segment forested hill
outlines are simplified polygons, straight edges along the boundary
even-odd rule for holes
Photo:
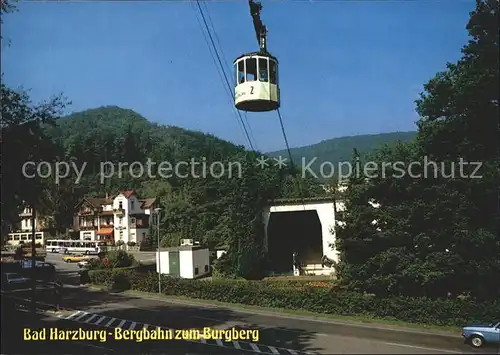
[[[76,174],[65,179],[58,185],[45,180],[48,204],[46,215],[54,216],[54,225],[61,226],[71,220],[74,206],[81,197],[87,195],[101,196],[125,189],[135,189],[143,197],[157,197],[164,210],[162,231],[166,234],[162,237],[164,246],[178,245],[181,238],[193,238],[212,248],[219,244],[234,245],[240,239],[250,238],[248,244],[257,243],[262,237],[261,223],[257,217],[268,199],[324,196],[325,192],[320,185],[321,181],[310,177],[305,180],[299,179],[288,169],[279,170],[271,166],[263,169],[256,166],[256,158],[260,153],[248,152],[245,148],[220,139],[215,136],[171,126],[155,124],[133,111],[113,106],[107,106],[75,113],[44,126],[45,132],[54,144],[55,153],[44,159],[71,161],[80,169],[85,165],[81,179],[76,180]],[[380,144],[404,138],[405,134],[392,134],[369,139],[356,137],[332,140],[336,144],[330,144],[338,159],[349,160],[354,146],[364,152]],[[173,166],[180,162],[191,162],[193,158],[197,162],[222,162],[226,171],[221,178],[210,176],[200,178],[201,170],[199,164],[194,177],[189,166],[183,168],[180,176],[171,170],[169,177],[161,176],[158,170],[158,163],[167,162]],[[228,163],[241,163],[241,174],[236,168],[229,177]],[[103,169],[103,163],[114,166],[114,173]],[[155,164],[148,173],[146,163],[149,158]],[[260,252],[259,246],[255,246],[255,255],[247,260],[255,260]],[[118,163],[127,164],[120,171]],[[313,150],[307,153],[311,156],[317,155]],[[338,155],[341,147],[344,155]]]
[[[43,158],[70,161],[80,168],[86,164],[82,178],[76,181],[76,174],[65,179],[58,186],[46,178],[48,201],[47,215],[55,216],[55,225],[62,226],[71,219],[74,205],[84,195],[104,196],[125,189],[134,189],[143,197],[157,197],[163,209],[162,243],[166,246],[177,246],[180,238],[193,238],[212,248],[218,244],[233,246],[239,239],[254,238],[246,244],[261,243],[261,221],[257,217],[269,199],[282,198],[312,197],[326,194],[317,181],[297,179],[288,169],[279,170],[272,166],[262,169],[255,164],[258,154],[208,134],[152,123],[133,111],[112,106],[108,106],[75,113],[44,126],[45,132],[52,142],[57,153]],[[160,163],[167,162],[174,166],[181,162],[189,163],[193,160],[198,163],[194,177],[190,166],[183,165],[180,170],[181,177],[172,168],[168,177],[162,176],[157,168]],[[200,165],[204,160],[209,168],[211,162],[222,162],[224,171],[222,177],[214,177],[208,170],[204,178]],[[103,162],[114,165],[114,173],[110,174],[102,169]],[[261,252],[256,245],[255,254],[249,260],[257,260]],[[149,158],[154,164],[149,175],[146,163]],[[118,167],[119,163],[129,163],[120,171]],[[142,173],[140,165],[146,168]]]
[[[171,186],[178,187],[186,184],[174,176],[168,179],[157,179],[146,176],[138,178],[131,178],[127,175],[128,169],[119,176],[115,175],[102,183],[96,180],[103,162],[123,163],[144,162],[149,158],[155,163],[168,162],[174,165],[179,162],[194,159],[201,161],[204,157],[208,161],[228,161],[236,155],[248,155],[244,147],[220,139],[212,135],[173,126],[160,125],[149,121],[134,111],[114,106],[107,106],[75,113],[57,120],[55,125],[46,126],[46,131],[62,150],[60,154],[67,158],[74,157],[80,165],[86,162],[85,175],[78,187],[81,194],[102,195],[113,190],[129,188],[142,189],[147,195],[158,195],[157,191],[150,190],[149,186],[156,184],[150,180],[161,180]],[[291,149],[294,160],[300,165],[301,158],[311,159],[317,157],[316,163],[311,167],[317,171],[321,162],[328,161],[334,163],[351,160],[354,148],[363,153],[369,153],[385,144],[391,144],[397,141],[409,141],[415,137],[415,132],[397,132],[391,133],[336,138],[324,141],[314,145]],[[286,151],[267,153],[272,156],[287,156]]]
[[[331,162],[336,167],[339,162],[351,162],[353,155],[353,150],[356,149],[363,154],[370,153],[386,144],[391,145],[399,141],[404,142],[408,142],[412,140],[416,137],[416,132],[411,131],[407,132],[395,132],[369,135],[347,136],[325,140],[319,143],[307,146],[292,148],[291,151],[292,156],[297,165],[301,165],[302,157],[309,163],[312,159],[317,158],[310,168],[317,173],[321,162]],[[267,153],[268,155],[277,157],[278,156],[288,157],[288,152],[285,150],[278,151]]]
[[[57,120],[56,125],[48,128],[49,135],[65,147],[67,153],[86,153],[88,158],[98,158],[98,161],[121,161],[125,162],[140,161],[146,156],[154,160],[161,161],[167,159],[205,156],[209,159],[219,159],[227,157],[236,152],[243,152],[245,147],[240,147],[211,135],[199,132],[187,130],[177,127],[160,125],[152,123],[134,111],[113,106],[107,106],[75,113]]]

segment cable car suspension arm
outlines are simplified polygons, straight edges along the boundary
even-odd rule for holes
[[[266,44],[267,36],[267,28],[262,22],[260,17],[260,13],[262,9],[262,5],[260,1],[249,0],[250,11],[253,21],[257,39],[260,47],[260,51],[267,54],[267,42]]]

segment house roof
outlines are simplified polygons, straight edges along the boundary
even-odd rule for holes
[[[141,207],[143,209],[147,209],[151,208],[156,201],[156,199],[154,198],[148,198],[139,200],[142,204]]]
[[[97,207],[99,207],[103,205],[108,205],[113,203],[113,200],[108,198],[109,199],[103,198],[86,198],[86,200],[94,206]]]
[[[103,205],[112,205],[115,197],[119,194],[117,194],[111,198],[89,197],[85,197],[75,206],[78,207],[85,202],[93,207],[97,208]],[[141,208],[146,209],[151,208],[156,201],[156,198],[148,198],[144,199],[138,199],[141,204]],[[123,190],[118,193],[121,194],[127,199],[136,194],[135,190]]]
[[[120,194],[124,195],[127,199],[131,197],[131,196],[136,194],[135,191],[136,190],[127,190],[123,191],[120,191]]]
[[[113,200],[111,199],[102,198],[92,197],[85,197],[75,206],[78,207],[84,203],[86,202],[87,203],[96,208],[97,208],[103,205],[109,205],[113,203]]]

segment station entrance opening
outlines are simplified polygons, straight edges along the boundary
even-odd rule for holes
[[[293,253],[297,252],[300,260],[302,264],[319,264],[323,255],[322,236],[322,226],[316,210],[308,210],[304,211],[272,212],[269,217],[269,222],[267,231],[268,249],[270,264],[270,271],[276,274],[291,274],[293,271]]]

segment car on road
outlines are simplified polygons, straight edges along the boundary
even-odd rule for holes
[[[35,264],[37,279],[49,280],[53,278],[56,273],[56,269],[54,265],[48,262],[36,261]],[[32,271],[32,260],[24,260],[20,262],[22,275],[31,275]]]
[[[80,261],[77,263],[78,267],[82,269],[83,268],[84,268],[88,267],[89,261],[90,260],[84,260]]]
[[[73,255],[67,255],[63,257],[63,260],[68,263],[74,262],[78,262],[89,259],[89,256],[81,254],[77,254]]]
[[[500,344],[500,320],[486,324],[474,324],[464,327],[462,331],[462,335],[465,339],[469,343],[475,348],[479,348],[486,344]]]

